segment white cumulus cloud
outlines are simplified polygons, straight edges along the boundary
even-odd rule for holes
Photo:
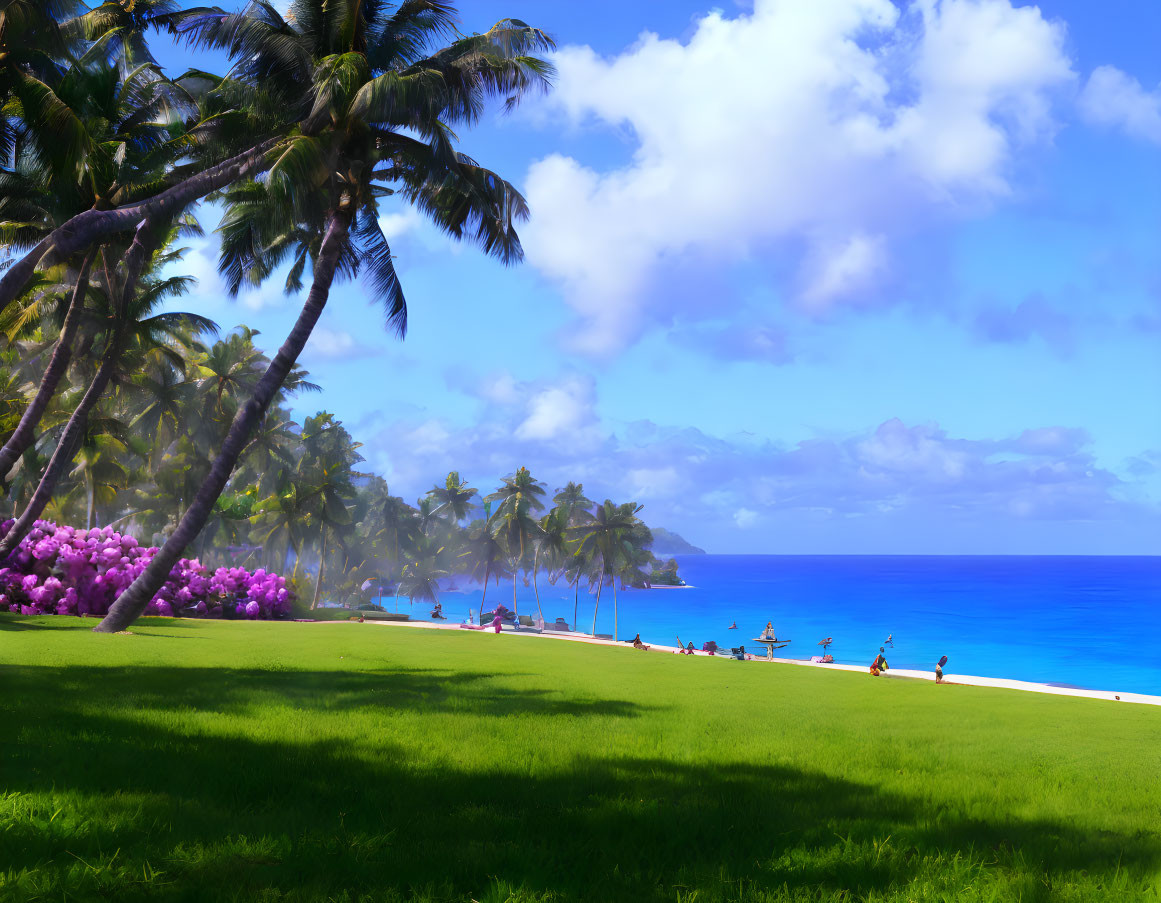
[[[519,440],[549,440],[573,434],[590,424],[594,416],[592,382],[578,377],[567,377],[559,383],[542,388],[531,396],[527,404],[527,414],[514,433]]]
[[[1009,170],[1018,148],[1053,134],[1053,93],[1073,80],[1061,25],[1044,19],[1037,7],[1015,7],[1007,0],[920,0],[901,10],[888,0],[756,0],[752,14],[730,18],[718,10],[701,18],[686,44],[647,33],[616,58],[603,58],[587,47],[565,47],[556,57],[560,77],[547,109],[578,127],[598,125],[631,133],[636,143],[631,163],[605,172],[558,153],[533,164],[525,184],[534,218],[524,236],[529,261],[563,288],[583,327],[572,334],[577,348],[599,355],[633,340],[665,293],[664,272],[673,266],[746,259],[788,242],[793,250],[805,248],[804,266],[787,288],[807,307],[818,308],[870,292],[890,269],[891,241],[910,223],[944,213],[952,215],[1009,194]]]
[[[1078,100],[1081,115],[1092,124],[1106,127],[1117,128],[1134,137],[1161,144],[1161,85],[1151,91],[1146,90],[1139,81],[1113,66],[1101,66],[1094,70]]]

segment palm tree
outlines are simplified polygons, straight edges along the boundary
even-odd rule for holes
[[[283,565],[289,552],[294,551],[295,561],[293,577],[296,578],[305,537],[305,531],[310,522],[311,493],[309,489],[301,491],[298,483],[284,477],[276,492],[256,503],[249,522],[254,526],[254,539],[263,546],[269,564]],[[279,549],[282,553],[281,559],[274,557]]]
[[[553,499],[554,504],[559,508],[567,511],[567,526],[578,526],[591,521],[594,503],[584,495],[583,484],[569,481],[563,489],[558,490]],[[585,570],[583,558],[573,548],[571,559],[561,559],[564,572],[571,575],[570,580],[574,588],[574,609],[573,630],[577,630],[577,618],[579,606],[579,584]]]
[[[84,257],[79,270],[72,278],[72,290],[68,293],[69,301],[52,353],[38,386],[36,394],[26,407],[15,430],[9,435],[0,452],[0,482],[5,481],[15,463],[32,443],[41,420],[67,371],[72,354],[72,347],[77,328],[81,320],[85,297],[88,290],[90,271],[96,255],[95,250],[90,250]],[[16,329],[10,327],[7,338],[12,341]]]
[[[591,510],[594,506],[594,502],[587,498],[584,494],[583,484],[569,481],[565,487],[559,490],[553,498],[554,505],[567,510],[574,523],[580,523],[584,518],[591,519]]]
[[[153,313],[153,309],[170,294],[184,292],[184,280],[148,280],[139,286],[142,271],[156,266],[162,258],[153,249],[154,244],[172,239],[174,231],[162,236],[154,235],[149,223],[143,223],[126,255],[126,282],[118,285],[109,267],[105,267],[104,295],[111,315],[99,366],[88,387],[72,414],[33,495],[11,529],[0,541],[0,559],[11,553],[32,527],[50,500],[55,487],[82,440],[90,413],[125,363],[127,356],[161,347],[167,342],[187,337],[191,325],[197,331],[216,331],[216,324],[202,317],[188,313]]]
[[[568,509],[558,505],[545,514],[539,521],[539,537],[535,545],[532,581],[539,611],[540,609],[537,579],[540,562],[544,561],[550,572],[549,578],[551,583],[555,584],[556,580],[566,568],[570,558],[569,515]]]
[[[436,485],[428,494],[438,504],[437,511],[454,523],[458,523],[467,517],[474,506],[470,500],[479,493],[476,489],[469,487],[466,482],[462,481],[458,472],[453,471],[448,474],[443,486]]]
[[[78,212],[114,204],[158,176],[166,164],[186,152],[168,143],[170,121],[161,115],[163,109],[193,109],[192,103],[180,103],[181,93],[153,67],[141,66],[122,78],[116,69],[100,61],[77,63],[59,75],[49,98],[47,85],[37,98],[49,104],[56,129],[47,135],[33,130],[31,143],[12,172],[0,175],[4,192],[0,207],[3,211],[5,243],[12,248],[26,248],[40,240]],[[91,268],[97,257],[97,244],[74,260],[75,278],[64,294],[71,297],[54,352],[42,377],[38,393],[25,412],[20,426],[0,452],[0,478],[4,478],[34,437],[35,430],[68,365],[74,335],[82,311]],[[25,294],[26,301],[9,333],[42,309],[45,291]],[[21,106],[21,117],[42,121],[50,110]],[[185,234],[201,232],[191,220]],[[70,140],[62,140],[60,128],[70,130]]]
[[[633,532],[640,529],[642,522],[635,516],[643,507],[635,503],[617,505],[607,499],[603,504],[597,507],[591,523],[571,528],[580,539],[579,552],[593,566],[598,584],[597,600],[594,609],[593,632],[596,633],[596,621],[601,588],[607,576],[616,574],[626,558],[625,544]],[[614,601],[614,642],[618,637],[617,583],[615,577],[613,581]]]
[[[300,354],[324,308],[335,276],[363,273],[368,290],[385,305],[388,323],[403,332],[407,308],[394,268],[390,248],[378,224],[380,198],[394,194],[417,207],[453,238],[471,238],[503,262],[516,263],[523,256],[514,221],[527,216],[525,201],[510,184],[454,149],[450,127],[474,123],[490,97],[505,97],[510,108],[530,89],[547,87],[551,66],[530,54],[554,46],[542,32],[515,20],[503,20],[484,34],[462,37],[432,53],[432,42],[450,32],[454,20],[451,4],[431,0],[391,6],[331,3],[326,0],[293,0],[285,20],[266,4],[256,3],[232,15],[218,9],[192,13],[181,28],[197,45],[230,51],[237,59],[233,80],[280,95],[298,119],[264,182],[253,182],[227,193],[228,209],[223,225],[223,267],[233,288],[244,278],[264,279],[280,261],[293,257],[291,287],[311,261],[314,279],[296,324],[233,425],[205,481],[171,537],[139,577],[114,604],[98,629],[117,632],[141,614],[186,546],[196,536],[237,461],[247,439]],[[5,301],[0,279],[0,306]]]
[[[539,499],[545,491],[542,483],[533,479],[527,468],[521,466],[514,474],[504,478],[502,487],[485,498],[489,502],[499,502],[490,519],[492,529],[506,551],[513,582],[513,611],[518,614],[516,597],[518,572],[523,569],[527,578],[529,567],[528,557],[533,548],[540,529],[533,515],[545,507]]]
[[[366,531],[371,537],[375,544],[392,563],[398,565],[402,562],[404,549],[412,543],[418,529],[417,512],[397,496],[392,496],[386,483],[375,477],[370,493],[365,521],[367,525]]]
[[[301,441],[303,451],[297,471],[298,478],[310,481],[311,521],[319,527],[319,562],[311,608],[317,607],[325,564],[328,537],[353,523],[348,503],[356,496],[351,479],[351,467],[363,458],[357,453],[358,444],[351,442],[349,434],[329,413],[321,412],[304,422]]]
[[[506,550],[492,529],[491,520],[491,502],[484,501],[485,518],[474,522],[468,528],[467,548],[459,557],[467,559],[467,572],[470,578],[482,582],[483,590],[480,606],[480,623],[483,624],[483,615],[489,580],[494,577],[498,585],[501,577],[506,576],[504,562]]]
[[[407,596],[412,605],[416,599],[434,604],[439,598],[439,579],[449,575],[449,571],[441,565],[440,558],[443,550],[431,536],[420,536],[409,561],[404,565],[398,587],[396,592]]]

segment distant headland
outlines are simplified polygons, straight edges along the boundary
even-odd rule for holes
[[[652,550],[655,555],[700,554],[705,554],[705,550],[691,544],[678,534],[659,527],[651,528],[653,540]]]

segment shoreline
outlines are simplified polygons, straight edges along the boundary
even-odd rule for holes
[[[948,672],[945,676],[944,684],[1004,689],[1099,700],[1161,706],[1161,696],[1126,692],[1097,690],[995,677],[956,674]],[[561,640],[630,649],[634,648],[626,642],[600,639],[587,634],[504,629],[502,633],[507,635]],[[397,621],[370,619],[361,623],[404,628],[468,631],[475,633],[492,633],[492,628],[454,624],[438,624],[426,621]],[[834,663],[828,664],[776,657],[768,660],[764,655],[750,658],[751,663],[779,664],[868,674],[868,667]],[[934,683],[934,672],[906,669],[891,669],[879,676],[887,678],[924,680]],[[648,644],[648,652],[678,654],[678,647],[660,644]],[[360,623],[347,620],[305,622],[317,624],[341,624]],[[696,649],[694,655],[731,660],[724,656],[714,656]]]

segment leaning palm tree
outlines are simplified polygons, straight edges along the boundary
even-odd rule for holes
[[[217,325],[205,318],[191,313],[154,312],[166,298],[185,292],[186,282],[181,278],[149,279],[149,271],[169,261],[163,246],[176,235],[174,228],[157,235],[144,222],[126,254],[126,273],[124,282],[118,282],[112,270],[105,266],[104,292],[109,322],[100,356],[100,364],[86,390],[73,411],[34,493],[10,530],[0,541],[0,560],[10,554],[33,526],[50,500],[55,487],[83,440],[89,416],[109,386],[134,371],[143,354],[160,349],[175,341],[189,341],[191,327],[196,332],[217,332]],[[170,350],[174,357],[180,359],[178,351]],[[160,252],[153,246],[162,245]]]
[[[490,98],[503,97],[510,108],[529,90],[547,88],[551,67],[533,54],[554,46],[542,32],[516,20],[504,20],[485,33],[458,38],[445,48],[431,51],[434,41],[452,32],[453,8],[441,0],[347,4],[316,0],[294,0],[285,19],[266,3],[255,3],[236,14],[217,9],[193,12],[181,28],[200,46],[228,50],[237,60],[233,78],[281,95],[300,118],[263,182],[246,183],[227,193],[222,265],[232,288],[267,277],[280,262],[293,260],[287,286],[293,289],[310,263],[313,280],[297,322],[229,432],[207,478],[172,535],[146,569],[113,605],[97,630],[118,631],[139,616],[201,526],[226,482],[249,436],[304,347],[323,310],[335,277],[362,274],[367,290],[385,305],[387,322],[403,333],[407,310],[387,241],[379,225],[380,200],[393,195],[415,206],[455,239],[469,238],[505,263],[516,263],[523,255],[514,223],[528,214],[523,198],[509,183],[454,149],[451,127],[475,123]]]
[[[110,207],[159,178],[167,166],[189,152],[171,141],[171,126],[197,109],[179,88],[161,76],[154,66],[142,66],[123,76],[106,62],[81,61],[62,73],[50,92],[23,98],[14,105],[21,117],[40,127],[26,128],[28,137],[12,171],[0,174],[0,232],[7,250],[22,250],[40,242],[79,212]],[[98,264],[98,251],[107,262],[108,248],[95,244],[64,260],[65,283],[49,291],[26,291],[18,312],[6,311],[9,335],[23,323],[39,314],[48,299],[69,297],[56,345],[35,395],[25,411],[19,427],[0,450],[0,478],[4,477],[33,440],[37,427],[68,366],[74,338],[85,301],[91,269]],[[183,225],[186,234],[200,234],[195,222],[188,220]],[[48,119],[57,125],[50,131],[43,126]]]

